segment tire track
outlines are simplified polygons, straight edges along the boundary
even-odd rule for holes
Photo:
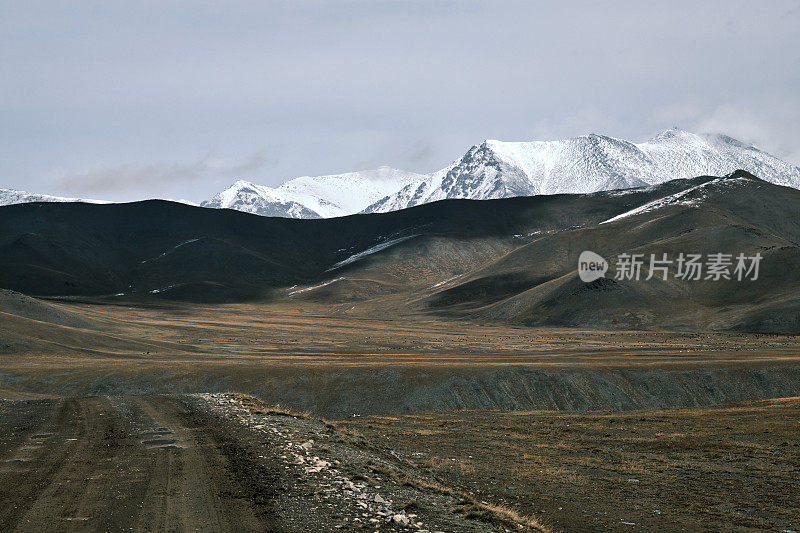
[[[63,401],[51,402],[51,417],[49,421],[40,424],[37,430],[26,432],[28,442],[34,443],[35,449],[30,450],[31,454],[23,459],[18,456],[9,459],[14,466],[4,469],[0,474],[0,498],[4,503],[5,512],[0,515],[0,530],[9,531],[16,529],[24,530],[30,519],[26,517],[32,507],[32,503],[41,499],[44,492],[57,481],[64,464],[75,455],[77,447],[70,444],[81,440],[86,427],[79,423],[79,406],[77,401]],[[70,430],[69,437],[63,437],[66,428]],[[36,424],[39,420],[33,418],[32,423]],[[36,437],[45,435],[49,437]]]
[[[235,469],[212,419],[196,412],[178,399],[170,397],[95,397],[54,401],[33,406],[25,402],[9,402],[2,404],[12,424],[1,426],[3,444],[0,448],[4,462],[0,466],[0,500],[4,505],[0,516],[0,531],[44,532],[49,531],[280,531],[278,519],[269,512],[269,502],[244,497],[242,473]],[[257,492],[269,494],[269,487],[258,487]]]

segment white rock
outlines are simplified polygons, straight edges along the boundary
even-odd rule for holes
[[[409,519],[406,515],[400,514],[394,514],[396,515],[392,516],[392,522],[404,525],[408,525],[409,523]]]

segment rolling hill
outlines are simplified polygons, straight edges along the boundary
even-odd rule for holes
[[[631,189],[575,195],[561,194],[491,200],[445,200],[394,212],[315,220],[260,217],[232,210],[206,209],[161,200],[124,204],[38,203],[0,207],[0,287],[35,296],[174,299],[188,301],[292,300],[317,302],[344,313],[377,312],[439,316],[483,322],[584,327],[699,329],[800,332],[800,191],[768,183],[742,170],[725,177],[704,176]],[[659,279],[616,280],[613,267],[605,277],[586,284],[576,276],[578,256],[583,250],[592,250],[610,261],[621,253],[662,254],[698,253],[761,254],[760,277],[756,281]]]

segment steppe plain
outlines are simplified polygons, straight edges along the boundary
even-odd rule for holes
[[[421,316],[405,316],[305,302],[222,304],[77,299],[48,302],[34,312],[2,315],[3,467],[0,471],[3,499],[16,505],[4,524],[11,530],[36,530],[32,517],[49,517],[66,530],[112,528],[135,518],[134,529],[148,530],[148,526],[293,530],[312,527],[322,530],[389,528],[421,530],[434,523],[446,531],[545,529],[557,531],[654,530],[795,530],[800,512],[798,474],[800,467],[800,403],[795,386],[800,372],[800,338],[788,335],[584,330],[481,325]],[[277,416],[293,432],[299,425],[316,423],[339,444],[313,448],[321,461],[356,465],[335,475],[364,487],[357,495],[382,485],[387,506],[366,513],[325,511],[337,497],[349,498],[348,489],[300,471],[283,486],[274,480],[274,469],[289,469],[278,442],[252,434],[254,426],[274,428],[274,420],[240,425],[190,394],[231,392],[247,394],[234,408],[279,405],[297,416]],[[142,501],[108,501],[121,490],[114,476],[132,476]],[[57,491],[56,475],[78,484],[91,479],[92,492]],[[129,455],[150,433],[173,443]],[[243,469],[263,468],[272,471],[243,487]],[[29,476],[37,493],[19,492],[15,480]],[[191,498],[211,500],[206,515],[189,512],[204,505]],[[206,476],[216,479],[196,490],[191,480]],[[319,497],[317,512],[295,511]],[[168,508],[157,508],[159,495],[172,494]],[[50,461],[54,449],[65,452],[64,462]],[[68,455],[68,442],[75,442],[83,452]],[[112,475],[111,465],[135,471]],[[295,446],[322,436],[291,439]],[[278,506],[275,494],[287,496]]]

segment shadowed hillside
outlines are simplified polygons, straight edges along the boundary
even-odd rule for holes
[[[338,312],[350,312],[358,302],[360,310],[432,314],[461,319],[529,325],[689,329],[730,329],[781,332],[800,331],[800,191],[770,184],[741,171],[723,179],[707,176],[644,188],[582,195],[556,195],[481,201],[449,200],[385,214],[360,215],[323,220],[298,220],[261,217],[229,210],[206,209],[162,201],[104,205],[66,203],[17,205],[0,208],[0,287],[38,296],[108,297],[117,299],[162,298],[187,301],[304,300],[337,306]],[[579,254],[589,249],[610,260],[621,253],[664,254],[697,253],[762,254],[761,273],[757,281],[685,281],[676,279],[616,280],[613,268],[605,277],[586,284],[575,275]],[[642,278],[649,274],[645,263]]]
[[[425,298],[421,303],[436,312],[486,321],[497,321],[533,325],[689,329],[730,329],[767,332],[800,331],[800,191],[772,186],[743,174],[735,178],[708,183],[662,206],[605,223],[547,235],[521,247],[460,279],[458,284]],[[682,253],[718,254],[762,255],[758,278],[738,280],[730,266],[731,279],[708,280],[705,272],[699,280],[686,280],[657,272],[648,280],[650,255],[675,259]],[[584,284],[576,274],[579,254],[589,249],[610,260],[623,253],[644,255],[640,280],[617,279],[613,267],[606,277]]]

